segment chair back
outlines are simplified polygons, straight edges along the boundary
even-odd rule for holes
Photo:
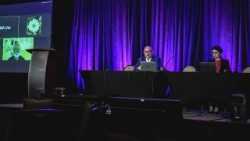
[[[244,73],[250,73],[250,67],[248,67],[244,69],[243,72]]]
[[[134,71],[134,66],[132,65],[127,65],[129,66],[124,67],[123,71]]]
[[[186,66],[183,70],[183,72],[196,72],[196,71],[195,67],[191,66]]]

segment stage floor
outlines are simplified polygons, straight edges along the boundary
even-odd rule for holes
[[[249,140],[250,138],[250,133],[249,135],[250,127],[250,119],[249,119],[245,122],[232,122],[230,118],[228,113],[222,112],[218,114],[208,114],[207,111],[191,110],[189,110],[182,113],[183,115],[183,122],[184,120],[182,127],[179,132],[180,132],[181,138],[177,140],[203,140],[207,141],[228,140]],[[23,104],[21,103],[15,103],[13,104],[0,104],[0,110],[1,108],[0,117],[0,121],[1,119],[0,129],[3,131],[1,135],[0,133],[0,138],[2,139],[4,135],[4,133],[6,126],[9,121],[11,113],[11,111],[22,110],[23,108]],[[177,139],[172,139],[175,140]]]
[[[250,119],[249,119],[245,122],[232,122],[230,118],[228,113],[224,112],[221,112],[217,114],[210,114],[206,112],[208,111],[196,110],[187,110],[189,111],[185,111],[181,114],[183,114],[183,119],[186,121],[196,121],[219,122],[237,123],[239,123],[250,124]],[[9,104],[0,104],[0,109],[5,109],[18,110],[23,109],[23,104],[21,103],[13,103]]]
[[[193,111],[183,112],[183,119],[187,121],[202,121],[206,122],[204,121],[211,122],[220,122],[235,123],[239,123],[250,124],[250,119],[249,119],[245,122],[240,122],[232,121],[230,118],[229,113],[221,112],[217,114],[210,114],[206,112],[208,111],[204,111],[192,110]]]

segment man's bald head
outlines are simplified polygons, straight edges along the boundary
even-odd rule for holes
[[[149,46],[145,46],[144,49],[144,53],[143,51],[145,58],[151,58],[152,56],[153,50],[152,52],[152,47]]]

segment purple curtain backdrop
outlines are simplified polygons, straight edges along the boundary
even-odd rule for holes
[[[78,70],[121,70],[128,65],[135,64],[138,57],[142,55],[143,46],[150,45],[154,50],[154,54],[160,57],[165,68],[170,71],[179,71],[188,65],[196,66],[199,61],[205,61],[211,58],[211,48],[215,45],[220,45],[224,50],[222,56],[230,61],[231,70],[241,72],[245,67],[250,66],[250,49],[249,44],[250,34],[250,2],[247,0],[75,0],[74,9],[74,18],[71,36],[69,62],[69,73],[79,87],[82,87],[82,80]]]

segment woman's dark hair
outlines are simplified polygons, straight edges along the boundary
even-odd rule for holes
[[[213,45],[213,50],[216,50],[221,53],[223,52],[223,50],[220,46],[216,45],[214,47]]]

